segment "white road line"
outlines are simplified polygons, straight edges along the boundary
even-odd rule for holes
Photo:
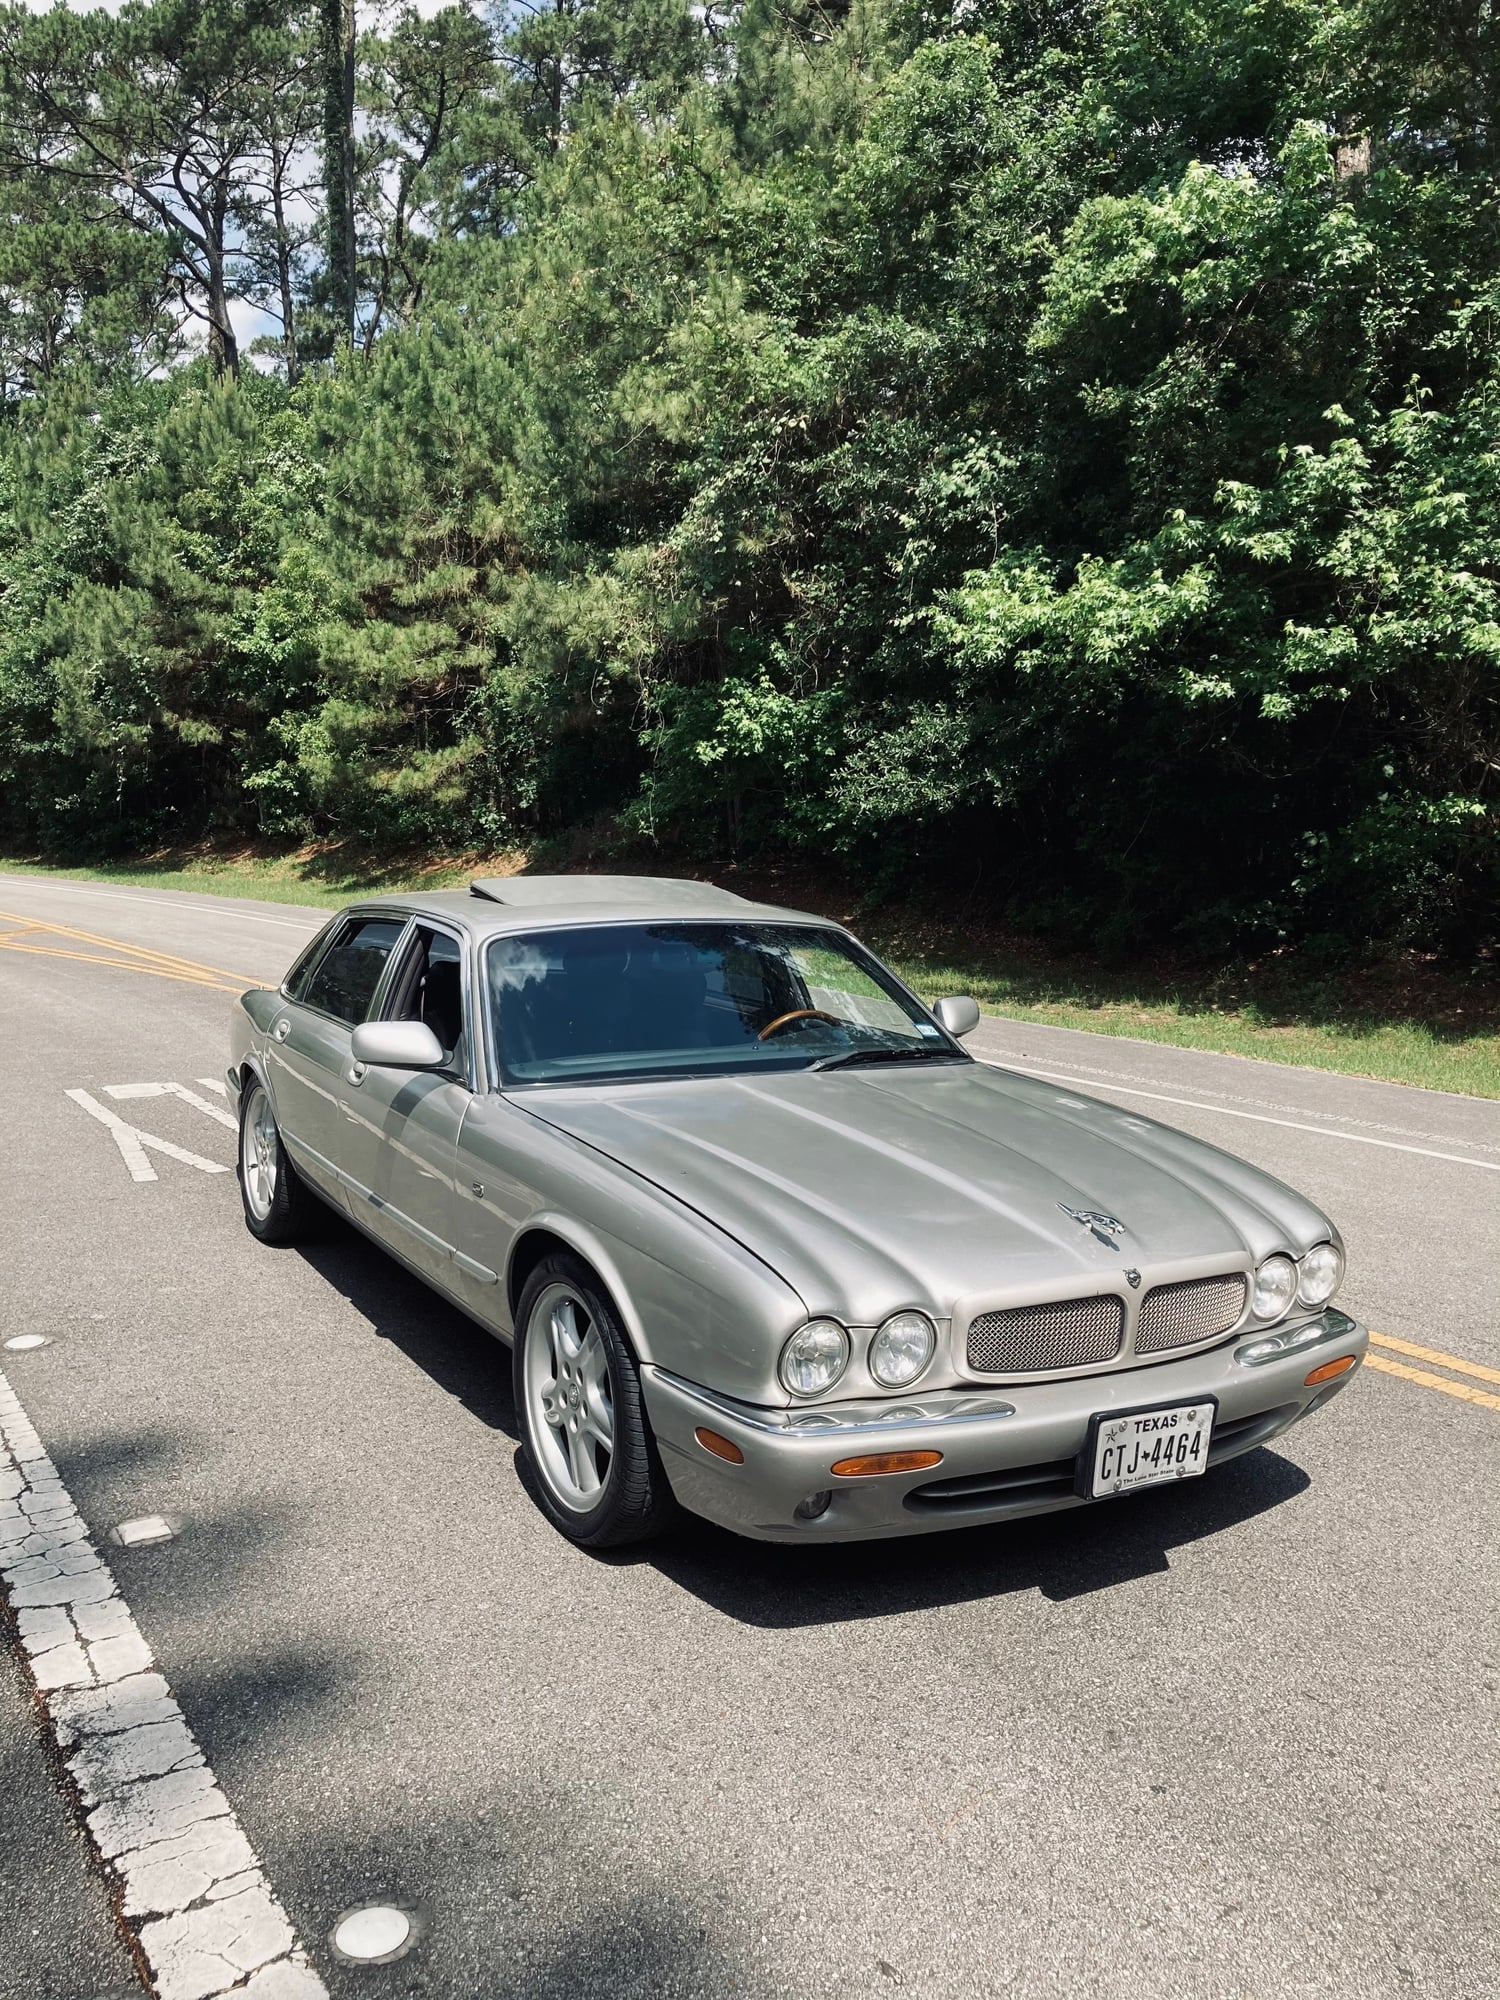
[[[245,2000],[327,2000],[327,1991],[305,1953],[117,1587],[7,1379],[0,1373],[0,1572],[37,1690],[84,1812],[89,1835],[116,1892],[121,1916],[143,1952],[159,2000],[208,2000],[232,1992]]]
[[[1500,1145],[1478,1140],[1450,1140],[1449,1135],[1338,1113],[1334,1114],[1343,1124],[1377,1133],[1395,1134],[1406,1140],[1428,1139],[1460,1144],[1477,1151],[1500,1154]],[[1214,1098],[1237,1105],[1256,1107],[1264,1111],[1296,1112],[1305,1108],[1274,1099],[1224,1091],[1200,1081],[1188,1086],[1209,1091]],[[1070,1069],[1080,1080],[1085,1077],[1121,1084],[1156,1084],[1160,1079],[1139,1073],[1123,1072],[1081,1062],[1070,1062]],[[1416,1087],[1386,1083],[1382,1080],[1349,1077],[1337,1072],[1311,1071],[1321,1077],[1350,1082],[1379,1082],[1382,1088],[1411,1091]],[[1015,1067],[1029,1067],[1029,1060],[1022,1051],[988,1058]],[[1455,1096],[1459,1094],[1422,1091],[1423,1096]],[[1254,1061],[1258,1058],[1229,1057],[1235,1061]],[[1459,1097],[1459,1101],[1472,1105],[1475,1099]],[[1500,1102],[1493,1107],[1500,1116]]]
[[[223,1109],[202,1097],[186,1086],[176,1082],[160,1083],[140,1083],[105,1086],[105,1093],[117,1100],[130,1100],[165,1095],[173,1095],[192,1105],[211,1118],[232,1130],[238,1130],[235,1119]]]
[[[1328,1127],[1274,1117],[1217,1104],[1102,1081],[1038,1067],[1018,1061],[987,1057],[981,1059],[991,1066],[1016,1070],[1025,1074],[1074,1085],[1094,1083],[1094,1087],[1206,1112],[1219,1116],[1242,1119],[1326,1137],[1460,1164],[1479,1170],[1500,1172],[1500,1162],[1493,1162]]]
[[[228,1092],[226,1083],[222,1079],[214,1078],[198,1078],[194,1080],[206,1088],[213,1090],[222,1097],[227,1098]]]
[[[157,1181],[158,1176],[147,1159],[145,1149],[151,1149],[205,1173],[218,1174],[229,1172],[229,1167],[205,1158],[129,1124],[100,1104],[87,1092],[81,1089],[68,1089],[64,1094],[108,1128],[134,1181]]]
[[[280,919],[236,909],[230,899],[211,901],[192,901],[184,894],[167,897],[153,897],[122,889],[92,887],[33,876],[11,877],[0,874],[0,879],[23,888],[45,888],[49,893],[59,890],[129,904],[136,904],[223,916],[236,920],[301,930],[309,934],[323,927],[334,912],[317,917],[305,916]]]

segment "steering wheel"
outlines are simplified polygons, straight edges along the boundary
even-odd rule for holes
[[[843,1025],[840,1017],[820,1008],[807,1007],[791,1010],[778,1016],[759,1032],[758,1039],[764,1042],[784,1027],[800,1019],[813,1018],[822,1020],[836,1026]]]

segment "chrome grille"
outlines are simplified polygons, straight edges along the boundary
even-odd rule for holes
[[[1117,1295],[1101,1295],[982,1314],[971,1322],[968,1332],[968,1363],[972,1370],[988,1373],[1020,1373],[1050,1371],[1109,1361],[1120,1352],[1124,1322],[1124,1303]]]
[[[1196,1343],[1227,1332],[1238,1322],[1245,1306],[1247,1281],[1242,1273],[1233,1273],[1202,1280],[1188,1281],[1152,1289],[1141,1303],[1134,1346],[1137,1354],[1150,1354]]]

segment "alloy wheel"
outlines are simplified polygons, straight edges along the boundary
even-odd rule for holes
[[[540,1294],[533,1307],[525,1345],[524,1376],[529,1433],[538,1470],[558,1503],[573,1513],[588,1513],[601,1502],[614,1460],[615,1421],[613,1387],[605,1345],[584,1301],[566,1285],[554,1284]]]
[[[278,1171],[278,1133],[269,1097],[262,1086],[255,1083],[242,1127],[241,1155],[242,1175],[246,1201],[257,1221],[264,1222],[270,1215],[275,1197]]]

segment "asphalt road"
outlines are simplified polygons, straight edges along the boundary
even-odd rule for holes
[[[505,1354],[341,1224],[307,1250],[266,1251],[244,1231],[234,1180],[152,1152],[156,1180],[134,1181],[109,1131],[65,1092],[74,1088],[200,1159],[230,1164],[234,1136],[181,1094],[113,1099],[109,1086],[173,1083],[209,1100],[236,981],[276,978],[322,917],[294,908],[0,877],[0,1338],[41,1330],[51,1344],[0,1363],[90,1525],[158,1511],[180,1522],[174,1542],[110,1554],[122,1590],[330,1993],[477,2000],[749,1995],[1112,1996],[1488,1996],[1497,1990],[1494,1496],[1500,1468],[1500,1105],[990,1019],[970,1046],[1194,1131],[1291,1179],[1338,1218],[1352,1254],[1343,1302],[1380,1332],[1371,1367],[1318,1421],[1198,1482],[1064,1518],[844,1551],[760,1548],[698,1526],[638,1558],[578,1554],[544,1523],[519,1479]],[[0,2000],[80,2000],[131,1975],[17,1670],[0,1680]],[[340,1911],[379,1896],[418,1908],[423,1931],[410,1954],[386,1966],[344,1966],[325,1942]]]

